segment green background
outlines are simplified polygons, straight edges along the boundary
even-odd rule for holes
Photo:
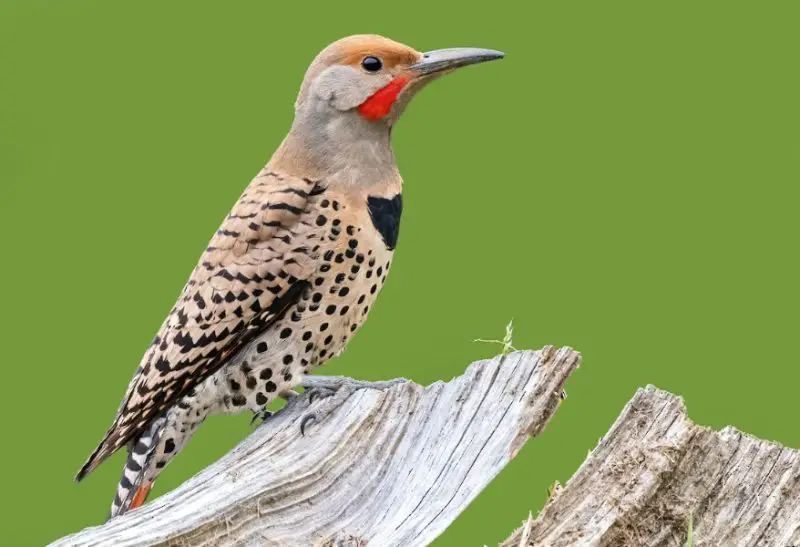
[[[800,94],[797,64],[800,4],[793,2],[494,2],[475,4],[325,2],[91,1],[0,1],[0,205],[2,380],[2,538],[14,545],[37,545],[103,520],[124,460],[118,455],[78,486],[71,477],[110,423],[130,376],[213,231],[253,175],[267,161],[291,123],[293,101],[306,66],[320,48],[344,34],[379,32],[423,50],[460,45],[506,50],[508,59],[455,73],[429,87],[413,102],[395,133],[395,148],[406,183],[403,227],[392,275],[364,331],[326,372],[376,380],[404,375],[422,383],[451,378],[472,361],[497,351],[471,339],[501,337],[508,319],[515,318],[515,346],[572,345],[584,354],[583,366],[568,384],[569,397],[541,438],[533,440],[436,543],[440,545],[493,545],[540,507],[553,480],[567,480],[638,387],[651,383],[684,396],[693,419],[712,427],[734,425],[758,436],[800,448],[797,408],[798,216]],[[165,493],[224,453],[249,432],[248,416],[212,418],[158,481],[155,494]]]

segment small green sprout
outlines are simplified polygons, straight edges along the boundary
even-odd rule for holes
[[[504,338],[502,340],[486,339],[475,339],[474,342],[491,343],[500,344],[502,347],[501,354],[506,355],[512,351],[516,351],[516,348],[512,345],[513,339],[513,320],[512,318],[506,326],[506,330]]]
[[[688,525],[687,538],[686,547],[693,547],[693,518],[691,515],[688,520]]]

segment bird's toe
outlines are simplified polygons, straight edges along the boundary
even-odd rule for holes
[[[313,423],[316,423],[317,419],[315,414],[308,414],[302,418],[300,425],[301,436],[305,436],[305,431],[307,426]]]
[[[267,421],[267,419],[271,417],[274,413],[265,408],[257,412],[254,412],[253,416],[250,421],[251,427],[256,421],[256,420],[260,418],[262,424]]]

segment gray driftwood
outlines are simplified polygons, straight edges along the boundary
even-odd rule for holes
[[[650,386],[636,393],[605,437],[563,488],[554,493],[536,519],[528,519],[501,547],[548,546],[682,546],[686,543],[690,517],[692,521],[694,546],[800,546],[800,452],[750,436],[730,427],[717,431],[696,425],[689,420],[682,399]]]
[[[57,541],[54,545],[113,545],[119,547],[157,544],[210,546],[215,545],[339,545],[411,546],[426,545],[439,535],[515,455],[530,436],[538,434],[556,410],[565,381],[579,363],[579,354],[568,348],[547,347],[537,352],[523,351],[472,364],[463,375],[447,383],[438,382],[424,388],[406,380],[390,386],[344,387],[328,398],[315,400],[309,408],[308,395],[299,396],[224,457],[173,491],[124,516]],[[300,436],[300,424],[311,411],[318,417]]]

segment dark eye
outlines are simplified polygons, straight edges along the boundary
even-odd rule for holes
[[[378,58],[374,56],[366,56],[362,61],[362,67],[366,70],[370,72],[376,72],[380,70],[383,66],[382,61]]]

